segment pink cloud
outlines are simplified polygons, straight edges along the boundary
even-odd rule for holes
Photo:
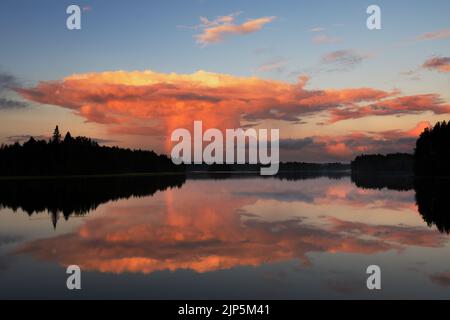
[[[203,30],[200,34],[196,35],[197,42],[202,45],[220,42],[224,39],[225,36],[232,35],[242,35],[256,32],[262,29],[267,24],[275,20],[276,16],[270,16],[254,19],[250,19],[240,24],[235,24],[235,19],[238,14],[230,14],[232,15],[218,17],[217,19],[211,21],[204,17],[200,19],[202,24],[198,27]]]
[[[308,77],[303,75],[295,83],[263,79],[256,77],[243,77],[200,71],[192,74],[160,73],[149,71],[136,71],[132,72],[118,71],[113,72],[78,74],[56,81],[44,81],[31,88],[15,89],[23,98],[34,102],[62,107],[71,110],[88,122],[103,124],[112,133],[158,137],[166,139],[175,128],[191,128],[194,120],[202,120],[205,128],[237,128],[252,123],[265,120],[277,120],[289,123],[298,123],[302,119],[313,116],[328,116],[329,123],[371,116],[384,116],[416,114],[428,111],[437,114],[450,114],[450,106],[439,95],[433,94],[410,96],[400,96],[398,91],[389,92],[372,88],[356,88],[313,90],[307,89]],[[335,145],[329,148],[330,152],[344,151],[344,146]]]
[[[335,122],[348,119],[355,119],[370,116],[403,115],[401,114],[418,114],[426,111],[430,111],[436,114],[450,114],[450,104],[446,103],[438,94],[423,94],[421,95],[405,96],[381,100],[365,106],[350,106],[343,108],[337,108],[331,111],[331,122]]]
[[[349,161],[361,154],[382,154],[402,152],[407,153],[413,152],[417,138],[424,129],[432,125],[426,121],[421,121],[413,128],[405,130],[392,130],[377,132],[354,132],[349,134],[333,136],[325,135],[312,136],[299,139],[286,139],[280,141],[280,153],[282,158],[292,160],[300,159],[311,162],[324,161],[332,162],[337,161]]]
[[[434,40],[441,40],[450,37],[450,29],[445,29],[441,30],[430,32],[425,33],[420,35],[416,37],[416,39],[421,41]]]
[[[341,41],[341,38],[337,37],[333,37],[328,35],[322,34],[314,37],[312,41],[317,44],[326,44],[337,43]]]

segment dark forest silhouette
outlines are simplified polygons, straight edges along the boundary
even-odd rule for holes
[[[385,173],[390,175],[393,173],[412,173],[414,165],[414,159],[413,155],[409,154],[402,153],[393,154],[383,155],[379,154],[373,155],[362,155],[357,157],[352,161],[351,165],[351,169],[353,174],[364,173]]]
[[[350,172],[350,165],[341,163],[315,163],[293,162],[281,162],[279,165],[279,171],[277,175],[283,174],[303,172],[314,173],[318,175],[339,172]],[[186,172],[227,172],[231,173],[235,172],[244,173],[260,173],[260,169],[266,166],[259,164],[215,164],[209,165],[205,163],[199,164],[186,165]]]
[[[414,168],[415,174],[418,176],[450,176],[450,123],[444,122],[439,122],[432,128],[426,128],[417,141],[414,156],[415,161]]]
[[[450,204],[449,199],[450,181],[449,179],[431,178],[417,178],[414,182],[414,187],[416,194],[416,201],[418,209],[424,220],[430,227],[434,225],[437,227],[440,232],[450,234]]]
[[[31,139],[22,144],[4,145],[0,146],[0,176],[39,176],[72,175],[107,174],[130,173],[179,172],[183,170],[183,166],[176,166],[166,155],[159,155],[152,151],[134,150],[103,146],[91,139],[86,137],[77,137],[73,138],[69,132],[62,138],[57,126],[50,141]]]

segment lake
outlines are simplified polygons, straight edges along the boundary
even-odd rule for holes
[[[417,181],[407,178],[351,177],[345,174],[326,176],[311,174],[290,174],[267,178],[249,175],[222,174],[191,174],[186,176],[49,179],[41,180],[0,180],[0,298],[53,298],[242,299],[450,299],[450,222],[446,191],[449,183],[445,180]],[[78,265],[82,271],[82,289],[71,291],[66,288],[66,268],[70,265]],[[377,264],[381,269],[382,289],[373,291],[366,289],[366,268]]]

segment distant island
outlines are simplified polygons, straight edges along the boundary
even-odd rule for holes
[[[338,163],[315,163],[293,162],[281,162],[279,165],[279,173],[302,172],[313,172],[317,173],[336,172],[350,172],[350,164]],[[260,173],[261,164],[214,164],[210,165],[206,164],[200,164],[196,165],[186,165],[186,171],[191,172],[250,172],[248,173],[256,172]]]
[[[351,167],[352,173],[357,174],[374,173],[397,174],[413,174],[414,166],[414,155],[410,154],[400,153],[395,154],[381,155],[382,154],[366,155],[362,155],[355,158],[351,163]]]

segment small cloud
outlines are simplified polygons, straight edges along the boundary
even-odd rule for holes
[[[325,34],[321,34],[314,37],[312,41],[317,44],[326,44],[337,43],[341,41],[341,39],[342,38],[329,36]]]
[[[273,48],[258,48],[253,50],[253,53],[257,55],[263,55],[272,53],[274,51]]]
[[[440,72],[445,73],[450,72],[450,57],[434,57],[429,59],[423,64],[423,68],[431,70],[436,70]]]
[[[101,145],[114,144],[116,144],[121,141],[109,139],[97,138],[92,138],[90,139],[96,142]]]
[[[200,17],[201,24],[192,28],[197,29],[201,29],[201,33],[195,36],[199,44],[203,46],[213,43],[217,43],[223,41],[226,36],[233,35],[243,35],[256,32],[262,29],[267,24],[275,20],[276,16],[270,16],[254,19],[250,19],[240,24],[235,24],[236,17],[241,14],[240,13],[235,13],[225,16],[220,16],[213,20],[210,20],[205,17]]]
[[[11,109],[18,109],[25,108],[29,105],[28,104],[22,101],[13,100],[5,98],[0,98],[0,110]]]
[[[22,143],[27,141],[31,138],[33,138],[36,140],[47,140],[51,138],[49,136],[39,135],[11,135],[13,136],[9,136],[5,139],[7,143]]]
[[[407,70],[409,71],[404,71],[399,73],[399,75],[406,78],[406,80],[415,81],[419,81],[422,79],[419,73],[419,70]]]
[[[366,54],[359,53],[354,50],[338,50],[340,51],[335,51],[327,54],[322,57],[322,63],[327,64],[334,65],[337,69],[334,70],[346,70],[351,69],[356,66],[360,64],[365,60],[369,58],[370,56]]]
[[[286,59],[276,59],[269,62],[262,64],[257,68],[257,72],[270,72],[274,71],[280,73],[284,71],[287,63],[289,61]]]
[[[312,32],[314,33],[318,32],[322,32],[326,30],[326,28],[320,27],[314,27],[316,28],[309,29],[308,32]]]
[[[5,142],[8,143],[23,143],[27,141],[31,138],[33,138],[36,140],[48,140],[52,137],[44,135],[31,135],[25,134],[27,135],[12,135],[5,138]],[[114,144],[120,142],[117,140],[106,139],[100,138],[92,138],[90,139],[102,145],[110,144]]]
[[[420,35],[416,37],[416,40],[422,41],[435,40],[441,40],[450,37],[450,29],[442,29],[444,30],[440,30],[432,32],[428,32]]]
[[[21,87],[21,85],[16,77],[7,73],[0,72],[0,110],[11,109],[24,108],[28,106],[26,102],[10,98],[10,94],[12,94],[12,91]]]

